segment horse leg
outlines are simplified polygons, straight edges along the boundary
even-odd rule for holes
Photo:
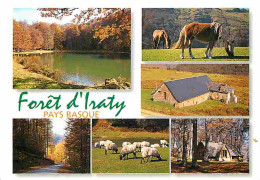
[[[187,42],[187,37],[185,35],[185,39],[184,42],[181,47],[182,47],[182,52],[180,56],[181,59],[184,59],[184,50],[186,46],[188,41]]]
[[[191,47],[192,47],[193,39],[190,39],[189,42],[188,47],[189,45],[189,54],[190,58],[194,59],[195,58],[192,54]]]
[[[165,41],[163,41],[163,48],[164,50],[165,42]]]
[[[209,46],[210,45],[209,49],[210,48],[208,56],[209,59],[212,59],[212,51],[214,46],[214,42],[210,42]]]
[[[210,45],[210,43],[208,43],[207,48],[204,54],[206,59],[207,57],[208,59],[208,52]]]
[[[155,49],[159,49],[160,39],[159,37],[157,40],[157,48]]]

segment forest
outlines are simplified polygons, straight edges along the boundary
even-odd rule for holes
[[[53,172],[58,173],[90,173],[90,120],[84,119],[69,119],[66,121],[65,138],[58,137],[53,131],[53,122],[49,119],[13,119],[13,173],[33,173],[42,172],[49,173]]]
[[[67,24],[61,25],[54,23],[51,24],[43,22],[36,22],[29,24],[25,21],[19,21],[13,20],[13,51],[17,52],[39,50],[58,50],[81,51],[89,51],[93,50],[108,51],[123,51],[130,52],[131,34],[131,13],[130,9],[102,9],[96,8],[92,9],[83,10],[75,16],[74,22],[68,22]],[[77,10],[77,8],[40,8],[41,16],[46,18],[50,17],[54,17],[58,19],[62,19],[65,16],[71,15],[73,11]]]
[[[249,173],[249,119],[211,119],[173,119],[171,124],[172,146],[172,172],[177,173]]]
[[[223,36],[221,41],[216,44],[217,47],[223,47],[223,39],[228,39],[235,40],[235,47],[249,47],[249,9],[229,8],[191,8],[155,8],[151,9],[147,8],[142,10],[142,41],[143,49],[150,49],[152,46],[152,35],[154,30],[159,29],[164,29],[167,33],[169,35],[170,39],[173,44],[177,42],[179,37],[179,33],[184,26],[190,23],[195,21],[203,23],[210,23],[214,21],[221,23],[223,26]],[[193,47],[200,48],[206,45],[195,40]]]

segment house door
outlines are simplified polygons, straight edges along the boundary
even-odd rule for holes
[[[227,150],[223,150],[223,155],[222,153],[223,157],[227,158]]]
[[[165,91],[164,93],[164,98],[165,102],[167,98],[167,95]]]

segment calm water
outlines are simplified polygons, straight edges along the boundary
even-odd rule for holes
[[[130,82],[131,74],[131,63],[129,54],[114,53],[108,54],[91,54],[69,53],[51,53],[53,54],[31,55],[32,56],[40,56],[43,63],[48,65],[54,69],[59,69],[61,72],[61,81],[73,81],[79,84],[87,85],[93,85],[94,83],[103,84],[106,78],[115,78],[119,76],[127,78]]]

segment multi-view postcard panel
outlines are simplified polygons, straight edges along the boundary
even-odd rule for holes
[[[194,119],[172,119],[171,122],[171,172],[174,173],[249,173],[249,119],[229,118],[225,119],[217,118],[198,118]]]
[[[16,89],[114,89],[131,89],[131,62],[130,58],[131,32],[131,8],[90,8],[86,9],[78,8],[40,8],[36,9],[28,8],[15,8],[13,20],[13,88]]]
[[[90,145],[91,119],[13,119],[13,173],[85,173],[90,173]]]
[[[245,64],[142,64],[141,92],[142,100],[142,114],[146,115],[157,116],[159,114],[162,116],[249,116],[249,65]]]
[[[204,61],[208,62],[213,61],[249,61],[249,10],[241,8],[142,8],[142,61]]]
[[[92,129],[92,173],[169,173],[169,141],[169,119],[100,119],[98,120],[93,120]]]

